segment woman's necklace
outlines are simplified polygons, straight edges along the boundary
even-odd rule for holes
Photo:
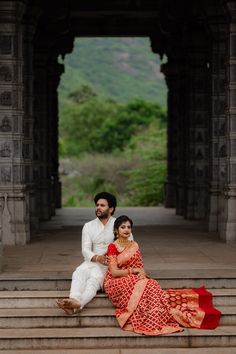
[[[123,248],[126,248],[130,246],[131,245],[131,241],[127,239],[123,239],[119,238],[117,240],[118,245]]]

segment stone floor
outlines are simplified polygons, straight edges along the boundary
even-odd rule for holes
[[[156,276],[170,274],[200,275],[204,272],[210,277],[214,275],[234,277],[236,273],[236,243],[227,244],[222,242],[215,233],[207,232],[204,225],[198,222],[188,221],[179,216],[175,215],[174,210],[159,207],[138,208],[118,208],[115,215],[128,214],[133,220],[135,225],[133,232],[135,239],[139,243],[143,253],[146,270]],[[4,247],[4,254],[3,271],[0,276],[6,276],[14,274],[23,274],[27,277],[38,274],[64,273],[70,275],[73,270],[83,259],[80,252],[81,244],[81,230],[83,223],[94,218],[94,208],[65,208],[57,211],[57,215],[50,221],[43,224],[40,232],[26,246],[10,247]]]

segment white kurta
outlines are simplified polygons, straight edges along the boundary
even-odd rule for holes
[[[113,227],[115,219],[114,217],[110,217],[108,221],[105,225],[97,218],[85,224],[82,231],[82,251],[85,261],[78,267],[76,269],[73,274],[70,293],[70,297],[77,299],[80,303],[82,308],[95,296],[97,291],[102,287],[107,266],[95,262],[91,262],[92,257],[95,255],[103,255],[107,250],[108,245],[114,241]]]

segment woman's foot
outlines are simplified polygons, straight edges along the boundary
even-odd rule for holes
[[[79,311],[81,307],[81,306],[78,300],[70,298],[66,299],[58,300],[56,302],[57,306],[63,310],[67,315],[71,315]]]

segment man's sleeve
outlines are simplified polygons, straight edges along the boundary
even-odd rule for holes
[[[92,251],[92,241],[90,235],[88,231],[88,227],[85,224],[82,230],[82,253],[86,261],[91,261],[92,257],[96,254]]]

